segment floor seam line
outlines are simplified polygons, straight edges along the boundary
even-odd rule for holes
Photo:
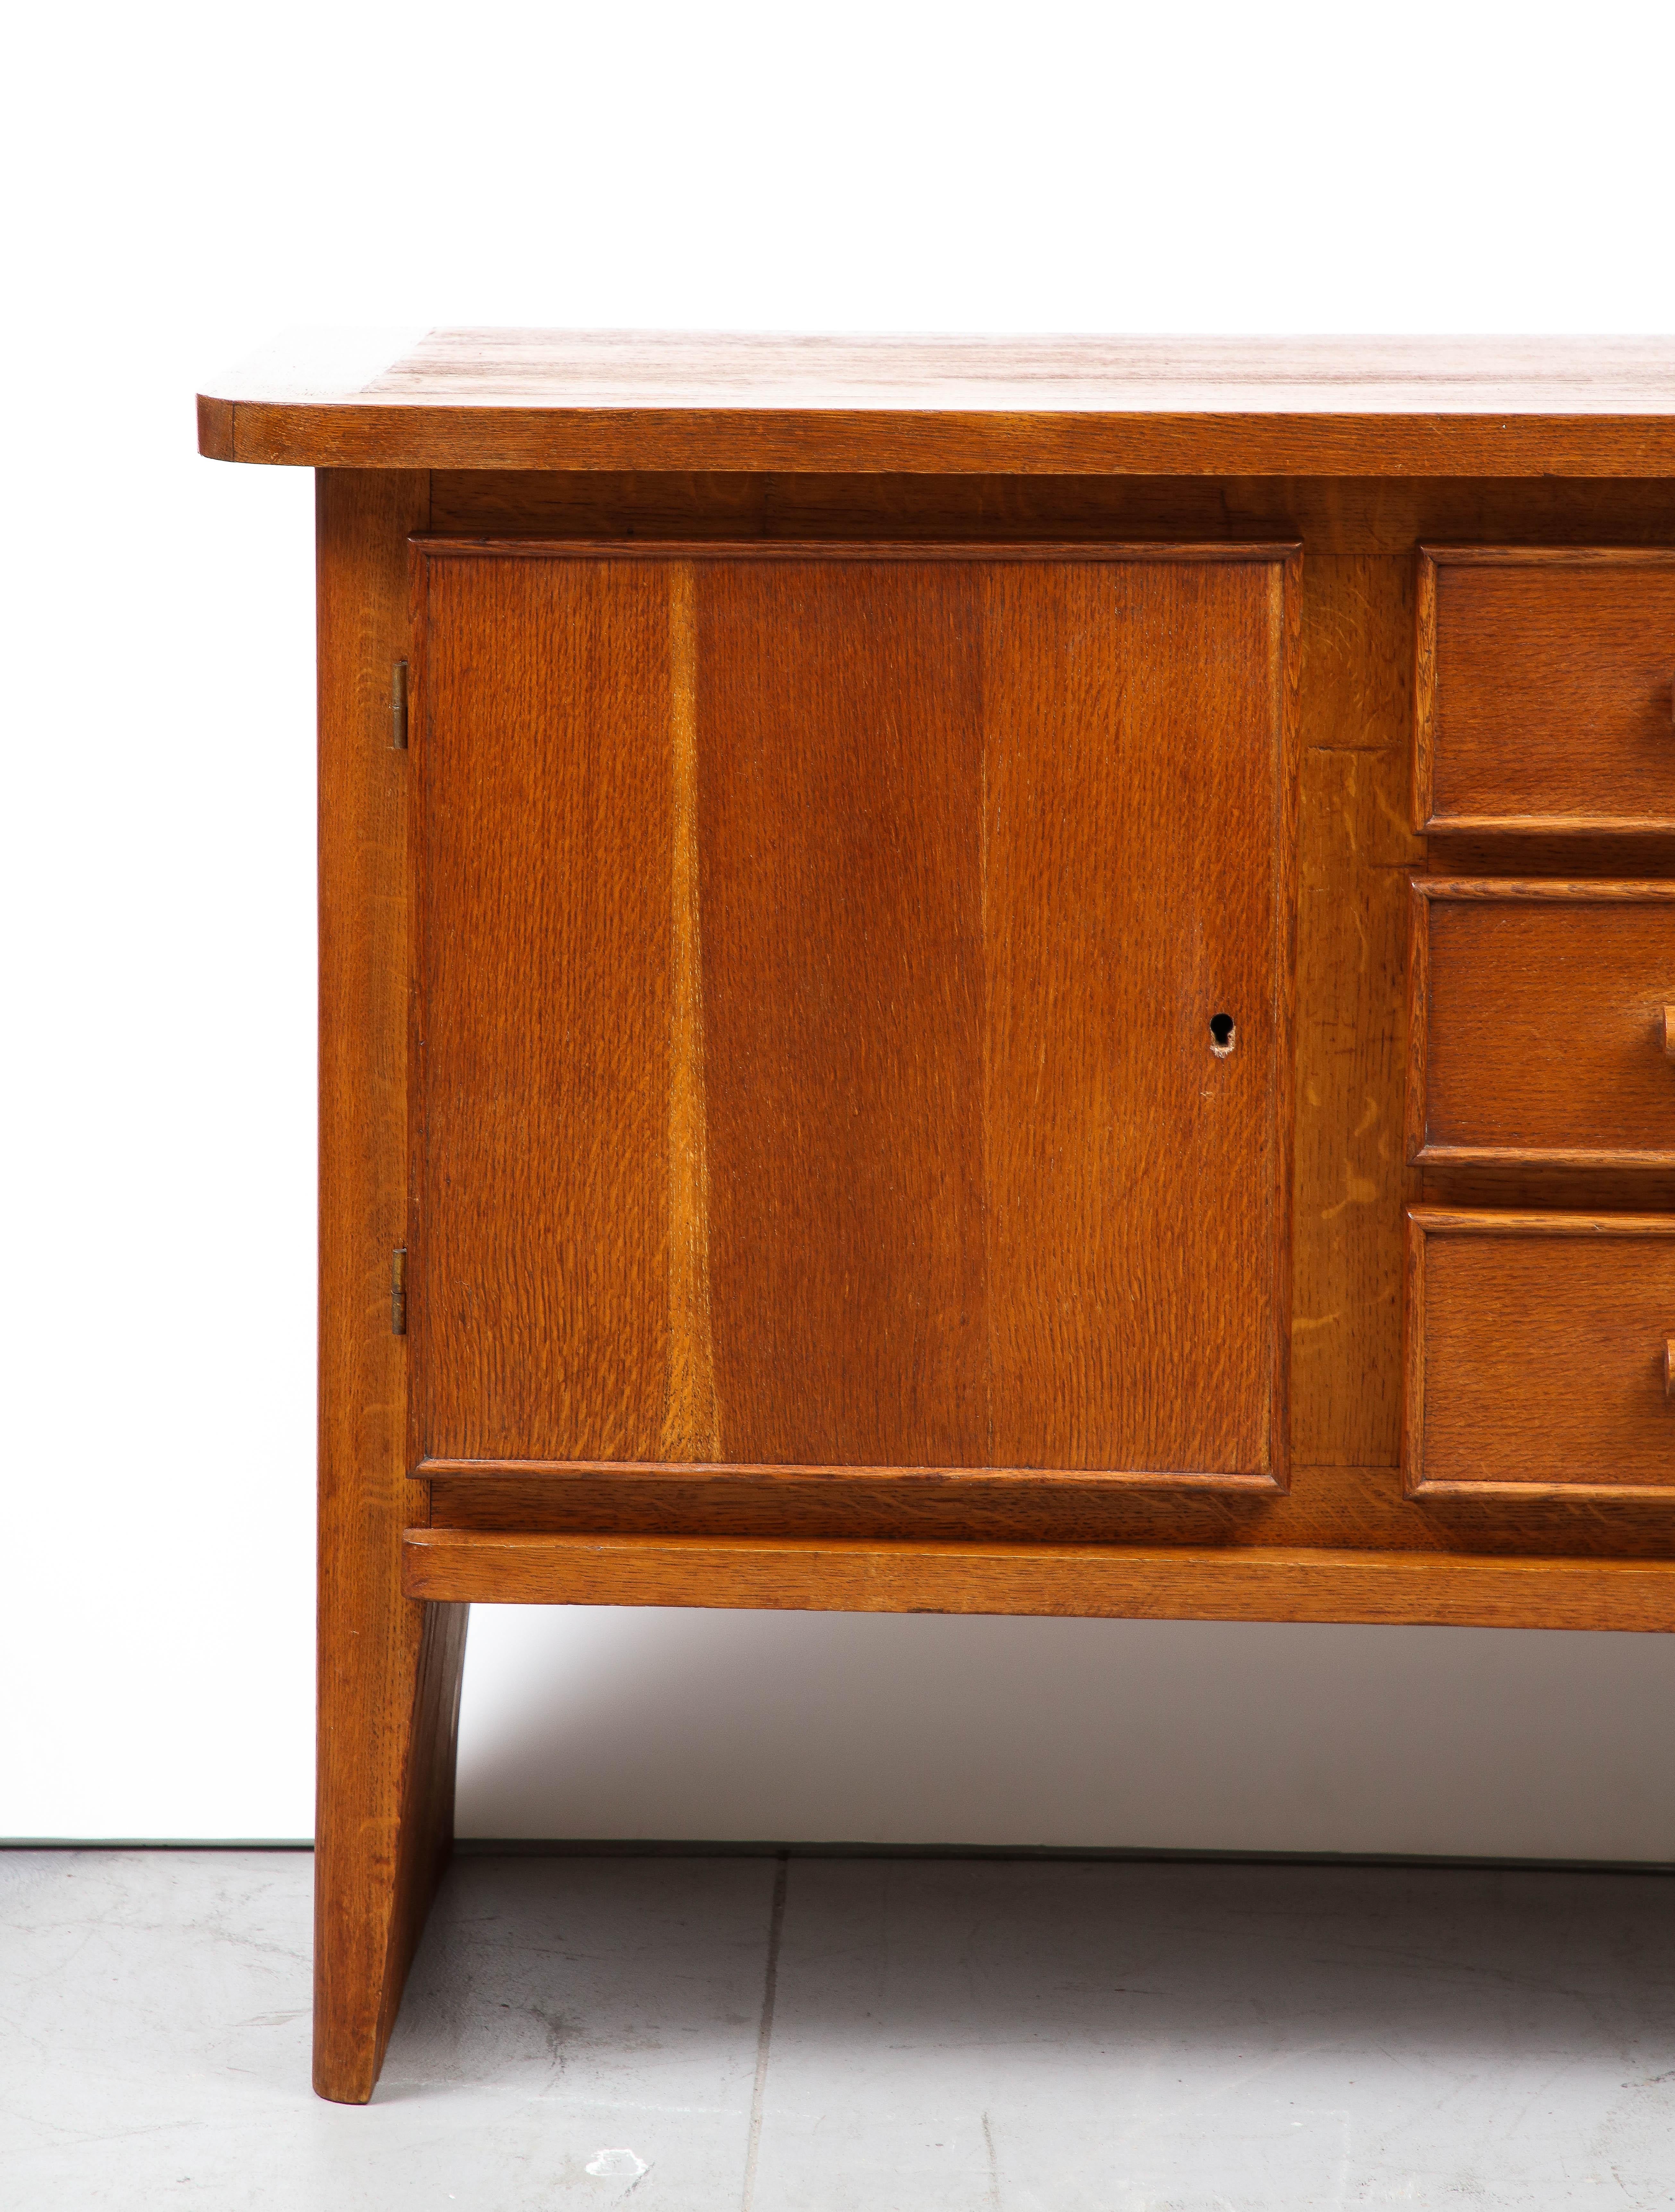
[[[782,1850],[778,1855],[770,1911],[763,2000],[751,2110],[740,2212],[752,2212],[762,2128],[766,2080],[775,2007],[778,1963],[786,1903],[789,1857],[789,1852]]]

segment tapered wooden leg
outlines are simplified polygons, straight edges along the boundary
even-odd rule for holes
[[[429,477],[413,472],[326,471],[318,478],[317,532],[320,689],[320,1194],[319,1739],[316,1844],[315,2088],[332,2100],[364,2102],[372,2094],[414,1948],[451,1842],[455,1731],[466,1607],[411,1601],[400,1594],[401,1531],[429,1518],[429,1487],[407,1478],[407,1346],[391,1307],[392,1254],[405,1243],[407,1181],[408,755],[392,745],[392,666],[407,655],[407,534],[429,522]]]
[[[335,1638],[340,1667],[333,1681],[322,1674],[315,1896],[314,2087],[322,2097],[364,2103],[373,2093],[424,1919],[452,1848],[455,1735],[468,1607],[405,1601],[380,1654],[354,1651],[355,1635],[338,1622]]]

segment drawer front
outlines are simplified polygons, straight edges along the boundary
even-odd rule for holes
[[[1574,550],[1427,548],[1421,553],[1416,696],[1415,809],[1418,828],[1427,831],[1503,830],[1668,832],[1675,830],[1675,549]]]
[[[1410,1495],[1528,1495],[1675,1499],[1675,1399],[1671,1396],[1671,1359],[1675,1340],[1675,1216],[1471,1213],[1421,1208],[1410,1211],[1404,1471]]]
[[[1408,1136],[1409,1157],[1422,1163],[1672,1168],[1675,1154],[1675,884],[1498,881],[1417,878],[1412,882],[1411,1004]]]

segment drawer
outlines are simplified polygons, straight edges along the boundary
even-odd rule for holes
[[[1520,1214],[1416,1208],[1409,1212],[1404,1473],[1410,1495],[1538,1495],[1675,1500],[1675,1401],[1670,1364],[1675,1354],[1675,1216]]]
[[[1421,550],[1416,636],[1415,813],[1422,831],[1675,831],[1675,549],[1577,550],[1451,548]]]
[[[1408,1157],[1427,1164],[1671,1169],[1675,1162],[1675,883],[1530,882],[1417,878],[1412,882]]]

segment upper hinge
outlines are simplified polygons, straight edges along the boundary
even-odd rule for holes
[[[406,1334],[406,1270],[407,1253],[405,1248],[395,1248],[392,1256],[391,1283],[391,1332],[398,1336]]]
[[[398,660],[393,665],[391,692],[392,747],[405,750],[408,745],[408,663],[405,660]]]

